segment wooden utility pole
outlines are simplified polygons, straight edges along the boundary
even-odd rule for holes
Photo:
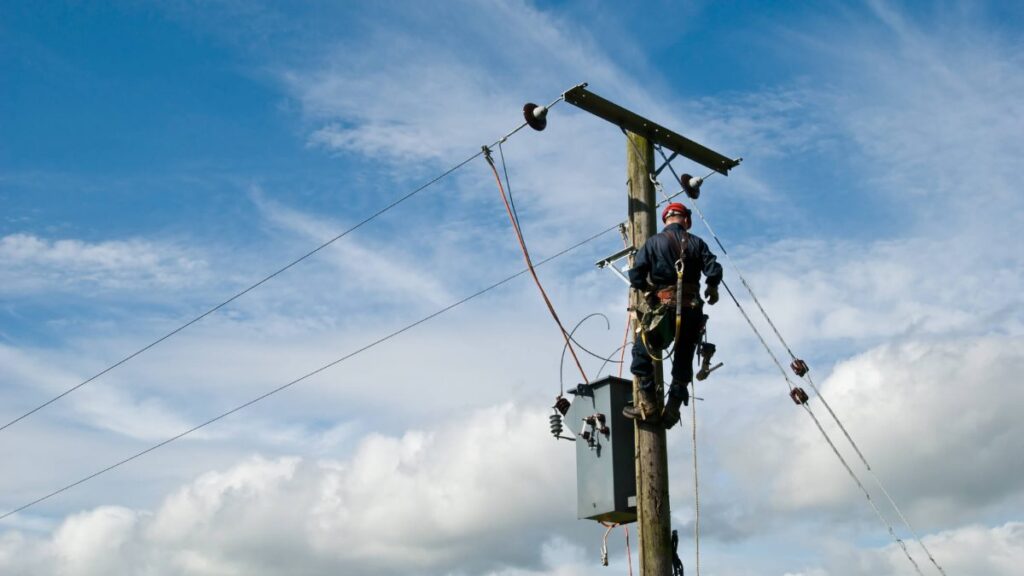
[[[740,163],[740,159],[731,159],[587,90],[587,84],[580,84],[563,94],[565,101],[614,124],[627,133],[627,172],[629,195],[628,207],[631,245],[638,249],[657,229],[655,188],[649,176],[654,172],[654,144],[672,153],[666,162],[679,155],[724,175]],[[674,553],[671,543],[670,507],[668,485],[666,431],[660,424],[647,424],[638,420],[634,423],[635,433],[637,529],[640,541],[640,576],[671,576]],[[655,404],[659,413],[663,406],[663,372],[661,362],[655,364],[656,397]],[[631,309],[637,309],[641,296],[633,293],[630,298]],[[634,379],[634,402],[638,403],[638,381]],[[635,329],[638,320],[634,317],[633,324]]]
[[[666,430],[659,424],[648,424],[636,419],[635,427],[636,449],[637,527],[640,546],[640,576],[672,576],[672,563],[670,508],[668,481]],[[652,143],[643,137],[627,131],[626,136],[629,230],[632,245],[639,250],[649,236],[657,232],[655,188],[649,177],[654,168],[654,152]],[[655,380],[656,384],[655,407],[660,415],[663,403],[663,372],[661,362],[655,362]],[[637,310],[642,296],[633,290],[629,301],[632,309]],[[639,406],[638,379],[634,376],[634,403]],[[637,328],[637,319],[634,315],[633,328]]]

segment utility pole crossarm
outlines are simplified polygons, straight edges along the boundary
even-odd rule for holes
[[[723,175],[728,175],[728,171],[739,164],[738,160],[731,159],[614,103],[587,90],[586,85],[582,84],[571,89],[564,94],[565,101],[606,120],[622,128],[645,138],[652,143],[679,154]]]

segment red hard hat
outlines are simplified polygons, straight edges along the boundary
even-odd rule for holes
[[[664,209],[662,213],[662,218],[663,224],[667,219],[671,215],[678,214],[687,215],[691,212],[682,204],[677,202],[674,202],[667,205]]]

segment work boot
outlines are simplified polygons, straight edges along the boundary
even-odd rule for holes
[[[630,419],[637,420],[637,419],[648,422],[658,422],[659,416],[655,409],[653,393],[653,385],[650,389],[640,388],[638,394],[639,402],[625,406],[622,411],[623,416]]]
[[[689,394],[686,385],[673,382],[664,408],[661,415],[661,419],[662,423],[666,429],[670,429],[681,420],[680,407],[684,404],[688,404]]]

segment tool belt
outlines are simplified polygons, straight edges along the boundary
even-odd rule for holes
[[[682,298],[682,305],[685,307],[695,308],[699,305],[701,301],[699,297],[699,283],[684,283],[681,290]],[[677,286],[673,285],[654,291],[656,299],[654,303],[674,307],[676,303]]]

